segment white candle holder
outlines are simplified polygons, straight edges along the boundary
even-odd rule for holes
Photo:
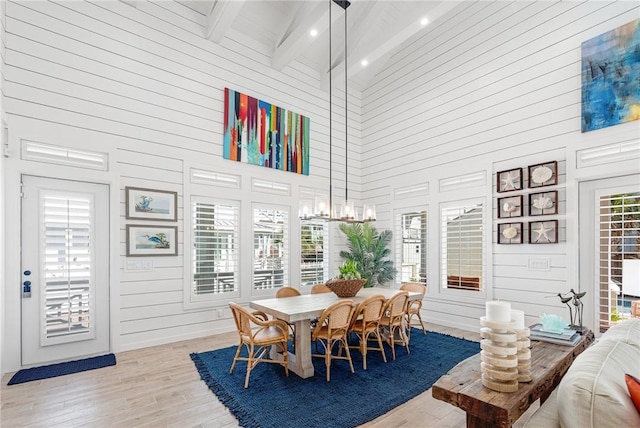
[[[517,339],[516,343],[517,349],[517,354],[518,382],[526,383],[532,381],[531,370],[531,361],[530,338],[529,340],[530,332],[529,327],[521,330],[516,330]]]
[[[518,390],[518,378],[519,374],[517,352],[518,352],[517,343],[518,337],[515,331],[515,322],[506,322],[489,320],[485,317],[480,317],[481,327],[481,364],[482,382],[484,386],[490,389],[501,392],[514,392]]]

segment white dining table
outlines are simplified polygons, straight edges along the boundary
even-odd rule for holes
[[[293,297],[265,299],[250,302],[250,307],[282,320],[295,324],[295,335],[294,352],[289,352],[288,359],[288,369],[303,378],[308,378],[314,375],[311,353],[311,329],[310,323],[311,319],[318,318],[330,304],[343,299],[332,293],[308,294]],[[378,294],[382,295],[388,300],[402,290],[395,289],[374,287],[361,289],[355,297],[349,298],[357,304],[368,297]],[[416,300],[422,298],[423,294],[415,292],[408,292],[409,300]],[[272,347],[272,353],[277,353],[276,347]]]

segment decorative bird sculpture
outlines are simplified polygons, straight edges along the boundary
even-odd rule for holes
[[[576,319],[572,321],[573,325],[579,328],[579,332],[583,330],[583,304],[581,298],[586,295],[586,291],[578,293],[575,292],[574,289],[569,290],[572,294],[573,304],[576,310],[575,317]]]
[[[558,292],[558,297],[560,297],[561,303],[566,304],[569,309],[570,313],[570,321],[573,325],[573,311],[571,305],[568,303],[574,298],[571,296],[566,297],[559,293]]]

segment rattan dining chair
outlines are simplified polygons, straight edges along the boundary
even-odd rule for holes
[[[348,360],[352,374],[354,370],[347,340],[347,334],[352,318],[355,307],[353,300],[345,299],[336,302],[328,306],[319,317],[317,327],[313,330],[312,339],[316,344],[321,343],[324,349],[324,354],[312,354],[312,357],[324,358],[326,367],[326,381],[330,382],[330,371],[331,361],[335,359]],[[333,347],[337,342],[338,348],[336,355],[332,354]],[[345,355],[341,355],[343,350]]]
[[[395,360],[395,344],[398,339],[398,343],[404,345],[408,353],[409,353],[408,339],[405,332],[403,321],[404,321],[408,298],[408,293],[405,291],[399,291],[396,295],[389,299],[385,307],[383,316],[380,321],[380,328],[386,330],[386,332],[392,352],[392,359]]]
[[[289,331],[286,323],[281,320],[266,320],[266,315],[260,311],[252,312],[230,301],[229,305],[231,309],[240,339],[240,341],[229,372],[232,374],[237,361],[247,361],[247,367],[245,379],[244,388],[248,388],[250,375],[251,371],[261,362],[280,364],[284,366],[286,376],[288,376],[288,356],[287,347],[289,339]],[[283,351],[283,360],[276,360],[268,359],[270,348],[274,345],[279,345]],[[248,353],[248,357],[240,357],[241,349],[246,347]]]
[[[284,298],[291,297],[300,296],[301,294],[296,288],[285,286],[278,289],[275,296],[277,298]],[[290,323],[285,321],[289,327],[290,330],[293,337],[293,342],[295,345],[295,328],[294,323]],[[294,351],[295,354],[295,348]]]
[[[312,286],[311,285],[310,294],[312,294],[329,293],[333,291],[330,288],[324,284],[320,283],[322,284],[316,284]]]
[[[356,346],[349,346],[353,349],[359,349],[363,358],[363,369],[367,370],[367,354],[369,350],[376,350],[381,352],[383,360],[386,364],[386,356],[380,334],[379,327],[380,320],[383,314],[386,299],[383,295],[379,294],[367,298],[360,303],[354,312],[351,324],[349,328],[349,333],[354,333],[360,343]],[[378,344],[378,348],[370,347],[367,342],[376,338]]]
[[[420,283],[409,282],[401,285],[400,290],[422,293],[419,299],[409,301],[407,305],[407,309],[405,317],[406,319],[407,334],[409,341],[411,334],[411,325],[420,325],[423,331],[423,335],[427,333],[421,317],[421,310],[423,302],[423,298],[426,292],[426,287],[424,284]],[[419,323],[412,323],[412,317],[417,316]]]

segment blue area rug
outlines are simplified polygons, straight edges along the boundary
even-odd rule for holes
[[[105,355],[78,360],[20,370],[14,374],[8,383],[10,385],[60,376],[90,370],[115,365],[116,361],[115,355],[111,353]]]
[[[239,421],[240,426],[251,428],[288,427],[355,427],[378,417],[430,388],[433,383],[458,363],[480,351],[478,343],[433,332],[423,335],[421,330],[413,329],[411,337],[410,354],[401,346],[396,346],[396,360],[391,360],[391,350],[385,345],[388,363],[383,362],[380,352],[371,351],[367,356],[368,369],[363,371],[360,351],[352,350],[355,373],[351,374],[347,361],[333,360],[331,367],[331,382],[326,382],[324,360],[320,358],[313,358],[315,374],[313,378],[303,379],[292,373],[286,378],[282,366],[271,364],[259,364],[251,373],[249,389],[243,388],[247,362],[238,362],[232,375],[228,373],[236,350],[235,346],[218,350],[190,354],[202,379]]]

